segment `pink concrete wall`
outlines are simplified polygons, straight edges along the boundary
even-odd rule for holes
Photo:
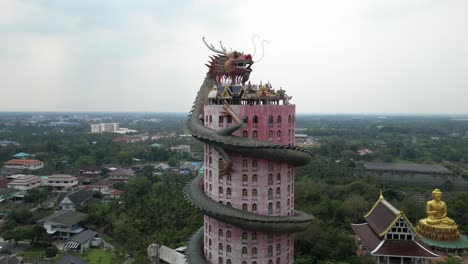
[[[211,146],[205,144],[205,193],[212,199],[233,207],[264,215],[291,215],[294,211],[294,166],[283,162],[247,157],[236,154],[232,154],[233,170],[230,176],[219,176],[219,169],[218,164],[221,157]],[[272,234],[243,230],[234,226],[226,224],[205,216],[205,254],[210,263],[219,263],[222,257],[223,263],[243,263],[239,260],[245,261],[249,264],[254,263],[293,263],[293,234]],[[294,145],[294,121],[295,105],[233,105],[231,109],[242,119],[247,116],[246,127],[234,133],[240,137],[244,136],[286,145]],[[216,130],[235,125],[234,119],[230,124],[226,115],[221,123],[219,118],[222,107],[218,105],[208,105],[204,107],[205,119],[205,125]],[[254,123],[254,117],[258,117],[258,122]],[[229,232],[231,238],[226,238]],[[247,254],[242,253],[246,250]]]

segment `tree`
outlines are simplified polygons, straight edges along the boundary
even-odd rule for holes
[[[344,206],[349,215],[351,215],[354,223],[361,219],[362,215],[368,210],[369,204],[363,197],[357,194],[352,194],[344,200]]]
[[[45,257],[47,258],[51,258],[56,256],[58,252],[58,248],[55,246],[52,245],[48,247],[45,250]]]

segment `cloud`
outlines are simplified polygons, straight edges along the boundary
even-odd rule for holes
[[[8,76],[0,79],[0,85],[5,95],[0,98],[0,110],[123,111],[188,111],[206,71],[205,63],[211,53],[201,42],[202,35],[215,45],[220,39],[228,46],[244,52],[254,52],[250,36],[257,34],[271,43],[265,46],[265,58],[253,66],[252,81],[271,81],[275,87],[284,87],[293,98],[299,112],[337,112],[468,113],[468,106],[462,99],[468,97],[466,70],[468,36],[463,31],[468,25],[464,11],[468,6],[465,1],[425,1],[421,0],[349,1],[224,1],[207,0],[185,1],[107,1],[0,1],[0,71]],[[256,59],[263,51],[258,43]]]

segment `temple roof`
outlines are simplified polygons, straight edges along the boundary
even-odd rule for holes
[[[385,233],[386,235],[399,219],[403,219],[411,230],[415,233],[411,223],[403,212],[397,209],[383,198],[382,193],[379,198],[373,206],[365,216],[366,223],[358,224],[352,224],[353,229],[369,252],[373,255],[404,257],[411,257],[434,258],[439,256],[424,246],[424,244],[415,235],[414,239],[386,239]]]
[[[367,249],[370,253],[371,252],[380,244],[381,240],[377,234],[373,231],[367,223],[362,223],[364,224],[352,224],[352,227],[355,232],[360,238],[364,245]]]
[[[375,249],[371,253],[374,255],[390,256],[409,257],[417,257],[432,258],[436,258],[440,256],[432,252],[421,244],[420,241],[414,240],[383,240],[381,244]]]
[[[403,212],[400,211],[384,199],[382,195],[381,195],[374,205],[370,210],[364,217],[366,221],[375,232],[380,236],[384,235],[398,219],[402,216],[404,216]]]

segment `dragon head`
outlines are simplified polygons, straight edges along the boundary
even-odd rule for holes
[[[237,51],[227,52],[226,47],[225,49],[220,41],[221,50],[216,50],[212,44],[207,44],[203,37],[204,44],[211,50],[218,54],[214,56],[210,56],[211,60],[207,65],[209,69],[209,75],[213,78],[230,78],[234,82],[236,81],[244,83],[248,81],[251,71],[252,71],[251,66],[253,62],[252,56],[249,54],[245,54]]]

